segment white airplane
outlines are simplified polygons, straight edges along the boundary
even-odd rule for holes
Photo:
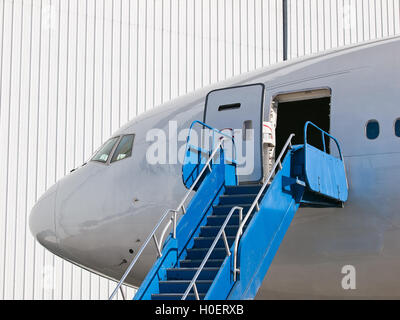
[[[397,184],[400,180],[400,37],[386,39],[347,47],[289,61],[248,73],[200,90],[167,103],[135,118],[114,134],[89,161],[60,180],[39,199],[30,214],[30,229],[37,241],[54,254],[79,266],[105,277],[119,281],[133,258],[165,210],[176,207],[187,191],[182,181],[182,164],[178,161],[170,161],[186,143],[185,136],[180,137],[177,148],[169,148],[177,140],[171,130],[171,123],[177,123],[177,133],[189,127],[194,120],[202,120],[220,130],[228,128],[254,128],[255,161],[253,170],[239,177],[240,183],[260,183],[265,175],[267,157],[261,147],[263,121],[268,121],[276,138],[276,155],[291,133],[296,134],[295,143],[302,143],[304,123],[311,121],[338,139],[345,161],[349,190],[348,200],[342,208],[302,208],[298,211],[258,292],[257,299],[305,298],[312,299],[337,298],[400,298],[400,194]],[[207,93],[222,88],[233,88],[233,96],[252,95],[245,85],[262,84],[266,87],[261,102],[254,104],[254,113],[236,113],[232,110],[204,114]],[[150,164],[146,155],[154,142],[148,140],[148,132],[156,127],[167,133],[167,164]],[[140,286],[157,257],[153,247],[148,246],[126,279],[127,285]],[[355,273],[355,287],[343,288],[346,266],[353,266]],[[310,135],[310,140],[321,137]]]

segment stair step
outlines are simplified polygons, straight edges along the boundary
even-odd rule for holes
[[[194,276],[198,269],[196,268],[169,268],[171,269],[167,269],[167,280],[192,280]],[[207,267],[202,270],[198,278],[198,280],[213,280],[218,272],[220,268],[215,268]]]
[[[192,248],[187,250],[187,258],[190,259],[204,259],[209,249],[210,248]],[[211,259],[223,259],[227,256],[226,249],[224,248],[214,248],[210,256]]]
[[[152,294],[152,300],[181,300],[183,295],[184,294],[169,293],[165,293],[167,294]],[[186,299],[187,300],[196,300],[195,295],[193,294],[189,294]],[[199,292],[199,297],[202,301],[204,299],[205,295],[206,294],[200,294]]]
[[[218,233],[220,229],[220,226],[201,226],[200,229],[201,229],[200,233],[200,237],[215,237]],[[227,225],[225,229],[225,232],[228,237],[230,236],[234,236],[235,238],[238,228],[240,227],[237,225]]]
[[[241,185],[237,186],[227,186],[224,194],[228,195],[239,194],[258,194],[261,188],[261,185]]]
[[[226,219],[226,216],[220,215],[211,215],[207,217],[207,226],[220,226],[220,228],[225,221]],[[232,215],[228,222],[227,226],[234,225],[238,225],[240,224],[239,219],[239,214],[235,214],[233,215]],[[249,220],[254,214],[255,213],[251,213]],[[244,219],[245,215],[244,216],[243,214],[242,219]]]
[[[187,289],[191,281],[192,280],[169,280],[167,281],[160,281],[159,284],[159,290],[160,294],[167,293],[179,293],[183,294]],[[200,280],[196,281],[196,286],[199,294],[204,293],[202,294],[206,294],[211,285],[213,281],[211,280]],[[193,293],[193,289],[192,288],[191,293]]]
[[[232,204],[227,205],[225,204],[226,205],[221,205],[213,206],[213,215],[224,215],[226,216],[230,212],[232,208],[236,206],[244,208],[243,209],[243,215],[245,215],[247,213],[251,206],[251,204],[236,204],[232,205]],[[239,212],[237,209],[235,212]]]
[[[235,205],[239,203],[244,204],[252,204],[254,200],[256,197],[256,195],[252,194],[235,194],[233,195],[221,195],[219,198],[219,205],[226,205],[230,204],[231,205]]]
[[[180,261],[180,266],[183,268],[195,268],[199,267],[203,260],[204,259],[189,260],[191,259],[187,259]],[[208,259],[205,265],[206,269],[208,267],[214,267],[219,268],[222,264],[224,260],[225,259]]]
[[[198,237],[194,239],[194,243],[193,247],[196,248],[210,248],[215,239],[215,237]],[[224,242],[222,236],[221,236],[217,243],[216,247],[224,247]],[[232,245],[235,239],[235,237],[233,236],[227,236],[228,244],[231,245]]]

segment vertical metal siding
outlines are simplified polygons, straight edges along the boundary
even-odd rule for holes
[[[58,179],[87,159],[96,147],[129,119],[164,102],[191,91],[238,74],[282,61],[282,0],[21,0],[0,0],[0,149],[3,155],[0,160],[0,299],[106,299],[114,287],[114,283],[72,265],[49,253],[34,241],[27,225],[29,212],[38,197]],[[399,0],[288,0],[289,58],[296,57],[352,43],[399,34],[400,30]],[[128,297],[134,293],[130,288]]]
[[[288,0],[289,53],[288,54],[289,58],[293,58],[346,45],[397,35],[400,33],[400,0]]]

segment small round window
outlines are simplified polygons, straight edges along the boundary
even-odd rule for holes
[[[394,127],[395,133],[396,136],[399,137],[400,137],[400,118],[396,119]]]
[[[369,120],[366,126],[366,134],[368,139],[373,140],[379,137],[380,130],[378,121],[374,120]]]

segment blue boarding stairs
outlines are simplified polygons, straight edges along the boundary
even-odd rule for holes
[[[236,163],[233,151],[228,155],[228,143],[234,151],[234,141],[232,137],[199,121],[195,121],[190,128],[182,174],[183,182],[189,189],[177,208],[167,210],[141,247],[110,298],[115,296],[146,246],[153,242],[159,256],[135,295],[134,300],[226,300],[253,299],[256,295],[297,210],[301,207],[342,207],[348,196],[348,187],[344,162],[339,143],[335,138],[312,123],[307,121],[304,130],[304,145],[292,145],[293,133],[288,139],[263,185],[239,185],[236,173]],[[191,144],[191,131],[194,126],[200,126],[211,132],[212,148],[204,149]],[[321,132],[322,146],[321,150],[308,143],[307,136],[310,127]],[[331,139],[337,147],[337,155],[327,154],[326,141]],[[162,241],[169,231],[169,235]]]

